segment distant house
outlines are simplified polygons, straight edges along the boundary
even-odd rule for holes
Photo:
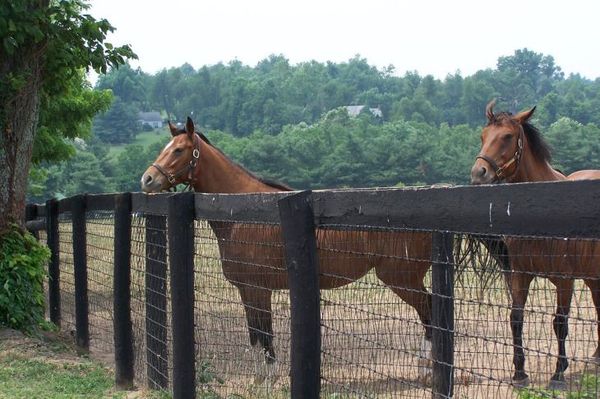
[[[155,111],[149,112],[139,112],[138,117],[138,121],[141,126],[149,126],[152,128],[159,128],[163,126],[163,120],[159,112]]]
[[[345,107],[347,111],[349,116],[354,117],[358,116],[366,106],[364,105],[351,105]],[[374,108],[369,108],[369,110],[373,116],[379,117],[382,118],[383,116],[381,109],[378,107]]]

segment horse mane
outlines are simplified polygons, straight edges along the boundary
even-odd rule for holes
[[[540,131],[532,124],[526,121],[521,124],[525,135],[528,141],[532,154],[538,161],[551,163],[552,158],[552,150],[550,145],[543,137]],[[487,126],[494,125],[499,126],[505,124],[518,124],[512,119],[513,114],[509,112],[501,112],[493,116],[493,120],[489,122]]]
[[[279,190],[286,191],[294,191],[294,189],[287,185],[274,180],[269,179],[261,177],[250,171],[245,167],[229,158],[225,153],[211,143],[205,135],[201,132],[196,131],[195,133],[200,137],[200,139],[213,148],[226,158],[229,162],[238,167],[253,178],[268,186]],[[177,135],[183,134],[187,134],[185,129],[182,128],[177,131]]]

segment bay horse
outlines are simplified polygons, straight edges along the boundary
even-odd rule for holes
[[[424,284],[424,278],[430,266],[431,248],[431,234],[422,232],[348,231],[325,229],[317,229],[317,239],[320,270],[319,281],[320,289],[331,289],[351,283],[362,277],[374,267],[376,276],[403,300],[415,309],[423,325],[425,332],[420,351],[420,365],[429,364],[432,332],[430,327],[431,315],[431,297]],[[262,226],[258,229],[248,224],[208,221],[218,240],[223,273],[226,279],[238,289],[244,307],[251,345],[261,351],[265,364],[270,365],[275,361],[271,307],[272,290],[288,289],[287,275],[279,226]],[[210,143],[202,133],[196,132],[193,121],[188,117],[185,128],[179,129],[169,123],[172,139],[142,176],[141,187],[144,192],[153,193],[164,191],[180,183],[188,184],[195,192],[210,193],[250,193],[292,191],[288,186],[262,179],[232,161],[221,151]]]
[[[600,359],[600,271],[595,262],[595,257],[600,256],[600,243],[582,240],[532,239],[504,237],[510,260],[503,265],[509,269],[504,273],[512,300],[510,318],[513,341],[513,362],[515,369],[512,379],[515,385],[524,386],[529,382],[525,367],[525,357],[523,349],[523,337],[524,309],[531,281],[537,276],[548,278],[556,286],[557,304],[553,325],[558,344],[558,356],[555,371],[549,383],[551,389],[563,389],[566,384],[564,373],[568,366],[565,343],[568,333],[568,318],[575,279],[581,278],[590,289],[598,318],[597,324],[599,343],[592,358],[597,363]],[[479,184],[574,180],[592,177],[596,171],[577,171],[568,178],[550,165],[551,151],[541,134],[529,121],[535,111],[535,107],[515,115],[505,112],[494,114],[494,99],[486,106],[487,125],[483,128],[481,136],[482,145],[471,171],[471,184]]]

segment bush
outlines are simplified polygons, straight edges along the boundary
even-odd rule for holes
[[[10,328],[29,331],[44,322],[44,299],[43,282],[45,275],[45,265],[50,257],[50,250],[41,244],[29,232],[23,232],[18,226],[12,226],[7,232],[0,236],[0,324]]]

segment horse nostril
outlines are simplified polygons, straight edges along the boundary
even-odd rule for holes
[[[481,167],[480,174],[480,176],[485,176],[487,171],[485,167]]]
[[[144,181],[144,184],[149,185],[152,181],[153,179],[151,175],[147,175]]]

